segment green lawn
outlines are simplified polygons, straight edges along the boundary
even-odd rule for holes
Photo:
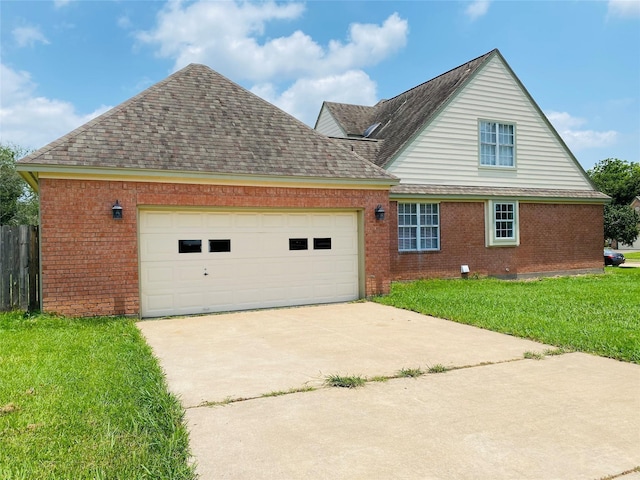
[[[377,302],[542,342],[547,344],[590,353],[640,364],[640,268],[630,269],[607,267],[606,274],[552,278],[524,281],[507,281],[488,278],[462,280],[424,280],[407,283],[393,283],[390,295],[376,298]]]
[[[75,320],[43,315],[27,316],[20,313],[0,313],[0,479],[194,479],[193,467],[189,465],[188,435],[183,419],[184,412],[177,399],[168,393],[161,369],[132,320],[119,318]]]
[[[623,251],[623,255],[624,255],[626,259],[634,260],[640,260],[640,252],[636,252],[624,253]]]

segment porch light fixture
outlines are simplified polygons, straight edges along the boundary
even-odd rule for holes
[[[123,217],[123,207],[120,205],[118,200],[117,199],[115,203],[112,207],[112,213],[113,219],[122,219]]]
[[[384,220],[385,216],[385,211],[381,204],[378,204],[375,209],[375,212],[374,210],[376,220],[380,220],[378,221]]]

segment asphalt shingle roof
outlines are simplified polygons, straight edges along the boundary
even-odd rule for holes
[[[348,135],[362,135],[367,127],[379,122],[382,124],[368,138],[385,140],[377,151],[375,158],[368,159],[382,167],[386,165],[441,108],[466,80],[493,55],[499,51],[494,50],[483,55],[390,99],[381,101],[373,107],[368,107],[330,102],[325,102],[324,105]]]
[[[23,168],[33,165],[32,171],[38,171],[38,166],[74,166],[125,169],[140,169],[250,175],[313,177],[337,179],[355,179],[396,182],[394,177],[348,148],[344,148],[267,102],[203,65],[191,64],[118,106],[19,161]]]
[[[335,119],[341,126],[348,136],[362,136],[363,133],[371,124],[372,119],[375,118],[376,107],[330,102],[324,102],[324,105],[328,108]]]

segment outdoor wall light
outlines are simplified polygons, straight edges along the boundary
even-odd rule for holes
[[[381,204],[378,204],[375,209],[375,212],[374,210],[376,220],[384,220],[385,216],[385,211]]]
[[[115,203],[112,207],[112,213],[113,219],[122,219],[123,217],[123,207],[120,205],[118,200],[117,199]]]

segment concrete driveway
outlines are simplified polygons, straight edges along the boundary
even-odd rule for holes
[[[540,360],[523,358],[525,352],[543,353],[549,346],[372,303],[353,303],[138,322],[140,328],[164,368],[170,389],[180,397],[187,414],[192,449],[201,479],[603,479],[640,480],[640,366],[579,353],[545,356]],[[322,386],[327,375],[392,376],[405,367],[426,370],[438,364],[454,369],[441,373],[369,383],[355,390]]]

